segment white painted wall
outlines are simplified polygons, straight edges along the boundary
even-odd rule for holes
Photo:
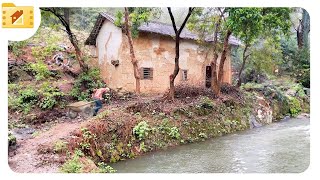
[[[98,50],[99,65],[106,63],[103,61],[106,61],[111,64],[111,60],[118,60],[119,58],[119,51],[122,41],[122,33],[121,29],[115,26],[114,24],[107,20],[105,20],[102,26],[99,34],[98,34],[96,42],[97,42],[96,46]]]

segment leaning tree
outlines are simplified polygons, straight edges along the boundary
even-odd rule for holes
[[[76,54],[76,58],[80,66],[82,71],[86,71],[88,70],[88,66],[84,61],[83,55],[79,45],[79,43],[75,35],[71,29],[70,24],[70,9],[68,8],[60,8],[53,7],[49,8],[39,8],[43,11],[49,12],[57,18],[58,18],[60,22],[68,36],[70,42],[73,46],[75,50]]]

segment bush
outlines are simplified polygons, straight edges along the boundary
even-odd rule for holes
[[[12,95],[9,94],[8,99],[8,109],[17,110],[19,109],[20,105],[19,97],[18,99],[16,96]]]
[[[9,133],[8,134],[8,144],[9,146],[13,146],[16,145],[16,138],[13,134]]]
[[[294,91],[296,91],[296,96],[301,97],[305,97],[306,95],[304,91],[303,86],[300,84],[296,84],[293,88]]]
[[[43,83],[41,88],[38,92],[41,94],[41,98],[39,102],[39,107],[43,109],[51,109],[56,105],[58,104],[61,99],[64,95],[64,93],[60,92],[60,90],[58,88],[50,86],[49,82],[45,82],[47,83]]]
[[[244,90],[249,90],[262,89],[264,86],[261,84],[254,83],[250,82],[247,83],[242,85],[241,88],[246,89]]]
[[[289,97],[289,112],[291,116],[296,117],[302,110],[299,100],[293,97]]]
[[[9,86],[8,107],[9,109],[14,110],[20,110],[24,112],[25,114],[30,112],[30,111],[34,104],[38,106],[42,109],[51,109],[60,102],[62,98],[64,95],[58,88],[54,87],[51,86],[49,82],[44,82],[38,91],[36,91],[30,86],[28,86],[21,90],[22,86],[15,84],[10,84]]]
[[[64,49],[57,45],[57,43],[62,41],[62,39],[55,34],[53,36],[53,34],[51,35],[46,37],[44,40],[42,39],[39,41],[45,41],[46,43],[46,45],[42,47],[43,46],[36,46],[32,48],[32,53],[33,57],[34,57],[39,60],[43,61],[52,56],[54,52],[58,51],[62,51]],[[36,38],[36,36],[32,37],[35,38]],[[39,35],[41,35],[40,33]],[[38,41],[37,43],[39,43]]]
[[[67,142],[59,140],[54,144],[54,152],[59,153],[66,152],[67,148]]]
[[[30,87],[25,88],[27,89],[23,89],[19,91],[19,95],[17,100],[11,99],[11,106],[16,107],[16,109],[22,110],[25,114],[29,113],[33,105],[37,102],[38,98],[39,97],[37,92]]]
[[[76,155],[75,155],[70,159],[68,160],[61,166],[60,171],[64,173],[81,173],[83,168],[83,166],[80,160],[80,157]]]
[[[209,109],[212,109],[214,105],[214,102],[208,97],[205,96],[201,98],[201,107]]]
[[[85,72],[81,73],[77,79],[78,80],[75,80],[73,88],[70,93],[71,96],[80,101],[85,100],[89,100],[94,89],[105,87],[105,84],[101,78],[99,69],[91,69],[87,72]]]
[[[176,139],[180,139],[180,135],[179,130],[177,127],[173,127],[171,128],[170,129],[169,136],[172,138]]]
[[[8,49],[17,57],[18,57],[24,54],[23,48],[28,44],[28,41],[9,41]]]
[[[45,79],[50,77],[52,74],[49,70],[47,66],[48,65],[46,65],[41,61],[36,62],[38,63],[30,63],[28,64],[29,70],[31,70],[35,76],[35,77],[37,81]]]
[[[148,124],[146,123],[148,122],[143,121],[141,122],[137,125],[134,127],[133,132],[134,135],[141,140],[145,139],[148,135],[149,131],[151,131],[151,129],[150,129]]]
[[[295,37],[292,37],[288,40],[283,40],[281,45],[283,54],[283,62],[280,67],[283,73],[287,74],[293,77],[296,77],[298,83],[300,83],[305,87],[310,88],[310,52],[308,44],[305,48],[300,49],[298,48],[296,42]]]
[[[27,89],[23,89],[19,91],[19,99],[20,103],[34,103],[34,101],[38,99],[38,94],[35,90],[30,87],[25,88]]]
[[[115,169],[108,165],[103,162],[99,162],[101,163],[98,163],[98,169],[99,167],[98,171],[95,172],[99,173],[114,173],[117,171]]]

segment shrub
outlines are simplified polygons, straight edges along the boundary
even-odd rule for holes
[[[283,73],[287,74],[293,77],[296,77],[297,81],[297,82],[301,83],[304,87],[310,88],[310,52],[309,45],[308,45],[301,49],[297,47],[296,41],[294,36],[290,38],[282,41],[281,45],[283,54],[283,62],[280,67]]]
[[[143,121],[141,122],[133,128],[133,134],[138,138],[140,139],[138,140],[142,140],[145,139],[148,135],[148,134],[151,129],[150,129],[148,124],[146,123],[148,122]]]
[[[75,80],[73,88],[70,93],[70,95],[76,99],[81,101],[84,100],[89,100],[94,89],[105,87],[105,84],[101,78],[99,69],[90,69],[89,71],[81,73],[77,79],[78,80]]]
[[[81,130],[82,136],[82,140],[79,144],[81,148],[84,152],[88,152],[88,150],[89,150],[91,146],[90,143],[91,145],[91,140],[92,140],[96,139],[96,135],[91,132],[91,131],[86,128],[82,128]]]
[[[66,152],[67,148],[67,142],[59,140],[54,144],[54,152],[59,153]]]
[[[23,48],[28,44],[28,41],[10,41],[8,47],[9,45],[9,50],[17,57],[18,57],[24,54]]]
[[[177,127],[173,127],[171,128],[170,129],[169,136],[172,138],[177,139],[181,138],[180,137],[179,129]]]
[[[37,81],[45,79],[50,77],[52,74],[49,70],[47,66],[48,65],[46,65],[41,61],[37,61],[37,63],[30,63],[28,64],[29,70],[31,70],[34,74]]]
[[[38,96],[38,94],[35,90],[30,87],[25,88],[27,89],[23,89],[19,91],[19,99],[20,103],[33,103],[33,101],[37,100]]]
[[[70,159],[68,160],[61,166],[60,171],[66,173],[81,173],[83,168],[83,166],[79,158],[80,158],[79,156],[75,155]]]
[[[264,87],[262,86],[264,85],[255,83],[249,82],[245,84],[240,87],[246,90],[263,89],[262,88]]]
[[[294,89],[296,91],[296,95],[299,97],[305,97],[306,95],[303,89],[303,86],[301,84],[297,84],[293,87],[293,91]]]
[[[49,82],[44,82],[38,91],[36,91],[29,86],[28,86],[21,90],[22,86],[15,84],[10,84],[9,86],[8,107],[9,109],[16,110],[21,110],[25,113],[28,113],[31,109],[33,105],[38,105],[40,108],[45,109],[51,109],[60,102],[62,98],[64,95],[58,88],[54,87],[51,86]]]
[[[9,146],[13,146],[16,145],[16,138],[13,134],[9,133],[8,134],[8,144]]]
[[[209,109],[212,109],[214,105],[214,102],[208,97],[205,96],[201,98],[201,107]]]
[[[30,87],[25,88],[27,89],[23,89],[19,90],[18,94],[18,98],[16,100],[15,97],[12,97],[10,101],[10,96],[9,99],[10,103],[9,105],[10,107],[18,110],[22,110],[24,113],[25,114],[29,113],[32,107],[36,102],[38,99],[38,93]]]
[[[41,94],[41,98],[39,102],[39,107],[43,109],[51,109],[56,105],[58,104],[61,99],[64,95],[64,93],[60,92],[60,90],[58,88],[50,86],[49,82],[44,82],[46,83],[43,83],[41,88],[38,92]]]
[[[61,42],[61,40],[58,36],[54,35],[50,35],[51,36],[47,36],[49,37],[45,39],[46,45],[42,47],[43,46],[36,46],[32,48],[32,55],[37,59],[42,61],[45,60],[53,55],[54,52],[58,51],[62,51],[64,49],[56,44],[59,42]]]
[[[14,110],[18,110],[20,106],[20,103],[19,98],[14,95],[10,95],[9,93],[8,100],[8,109]]]
[[[291,116],[296,117],[301,111],[302,110],[301,107],[299,100],[293,97],[289,97],[289,112]]]
[[[98,165],[98,169],[99,167],[98,171],[95,172],[99,173],[115,173],[116,171],[115,169],[108,165],[103,162],[99,162]]]
[[[8,91],[11,92],[15,92],[21,88],[22,87],[18,84],[11,83],[13,84],[8,84]]]

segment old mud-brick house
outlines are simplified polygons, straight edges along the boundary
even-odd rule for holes
[[[157,22],[149,22],[139,27],[139,37],[134,39],[134,48],[137,60],[141,78],[140,83],[142,93],[162,93],[169,88],[169,75],[172,74],[174,68],[175,48],[174,31],[171,24],[165,24]],[[93,29],[85,44],[90,46],[91,55],[96,60],[95,64],[100,68],[102,77],[108,86],[115,89],[120,88],[129,91],[135,91],[135,80],[129,50],[128,40],[123,30],[114,24],[115,18],[105,13],[100,13]],[[187,83],[210,87],[211,70],[210,63],[212,59],[212,51],[208,50],[197,44],[198,36],[184,28],[181,34],[180,49],[180,70],[174,84]],[[223,81],[227,83],[231,83],[231,59],[229,50],[225,63]],[[239,41],[232,36],[229,40],[230,47],[239,45]]]

